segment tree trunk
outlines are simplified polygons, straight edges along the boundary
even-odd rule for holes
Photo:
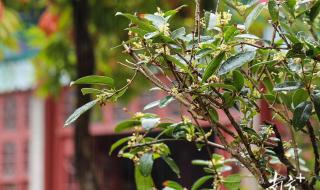
[[[75,144],[75,160],[76,176],[79,182],[80,186],[80,190],[98,190],[99,188],[94,156],[93,139],[89,132],[90,114],[90,110],[79,117],[75,124],[74,142]],[[88,4],[87,0],[72,0],[74,23],[75,41],[77,62],[76,67],[77,77],[79,78],[85,76],[94,74],[94,65],[95,61],[93,48],[91,40],[88,31],[87,26],[88,8]],[[90,101],[90,96],[83,96],[80,89],[85,86],[77,86],[76,91],[76,106],[79,107]]]

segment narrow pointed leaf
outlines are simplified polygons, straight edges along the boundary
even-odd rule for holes
[[[79,84],[91,84],[104,85],[113,86],[114,84],[114,80],[112,78],[103,76],[91,75],[92,76],[87,76],[80,78],[75,81],[71,82],[70,85]]]
[[[208,78],[210,78],[216,71],[220,65],[220,64],[222,61],[225,55],[225,52],[222,52],[219,54],[210,62],[205,70],[202,78],[202,82],[206,82]]]
[[[180,28],[179,28],[175,30],[171,33],[171,38],[174,39],[179,39],[183,37],[186,33],[185,29],[186,28],[182,27]]]
[[[173,101],[175,100],[173,96],[166,96],[165,98],[161,99],[159,103],[159,107],[161,108],[165,107]]]
[[[119,123],[115,128],[115,132],[118,133],[122,132],[122,131],[130,129],[136,126],[142,125],[141,124],[141,122],[137,120],[126,120],[124,121]]]
[[[228,190],[239,190],[240,188],[240,186],[241,178],[239,174],[233,174],[231,175],[230,175],[223,180],[223,184],[225,185]]]
[[[183,190],[183,187],[178,183],[174,181],[165,181],[164,183],[165,187],[166,187],[170,188],[167,190]],[[162,189],[165,190],[167,189]]]
[[[151,176],[145,177],[142,175],[137,165],[135,168],[135,182],[137,190],[151,190],[154,186],[154,184]]]
[[[250,51],[246,52],[240,53],[236,55],[231,57],[224,62],[221,66],[218,72],[218,75],[222,75],[228,73],[228,72],[240,67],[245,64],[253,60],[254,59],[256,54],[255,51]]]
[[[97,98],[96,100],[92,100],[94,101],[89,102],[75,110],[69,117],[66,121],[64,125],[65,125],[65,127],[69,126],[72,123],[77,119],[85,112],[91,108],[99,102],[99,101]]]
[[[179,168],[173,159],[169,157],[163,156],[162,158],[168,165],[175,174],[179,177],[180,177],[180,170]]]
[[[276,84],[273,90],[276,91],[290,91],[295,90],[301,87],[301,83],[300,82],[292,81],[288,81],[278,84]]]
[[[150,103],[145,106],[144,106],[143,110],[147,110],[153,108],[157,106],[159,106],[160,102],[160,100],[156,100],[158,101],[154,101]]]
[[[152,157],[152,153],[146,153],[140,158],[139,163],[139,170],[142,175],[143,176],[145,177],[150,176],[152,169],[153,165],[153,161],[154,162]]]
[[[102,93],[102,91],[98,89],[90,88],[82,88],[81,91],[83,95],[92,94],[98,94]]]
[[[161,29],[167,24],[167,22],[165,18],[161,16],[157,15],[150,14],[146,14],[145,13],[144,18],[147,20],[151,21],[154,26],[160,30]]]
[[[276,0],[269,0],[268,5],[269,15],[270,13],[271,18],[274,23],[277,22],[278,22],[279,16],[279,9],[276,2],[274,1]]]
[[[187,63],[186,63],[183,61],[182,61],[174,56],[170,55],[166,55],[166,59],[170,61],[174,64],[179,68],[185,71],[188,71],[188,68]]]
[[[307,101],[300,103],[294,110],[292,122],[294,129],[297,131],[301,130],[306,124],[306,123],[309,119],[311,115],[312,109],[312,103],[308,101]]]
[[[134,15],[126,13],[117,12],[116,15],[117,17],[118,15],[123,16],[129,19],[132,23],[137,24],[140,28],[149,32],[155,31],[157,29],[149,23],[147,22],[149,21],[143,20]]]
[[[129,141],[130,139],[130,137],[125,137],[123,138],[122,138],[117,141],[113,144],[112,145],[109,152],[109,155],[111,155],[114,150],[123,144]]]
[[[248,30],[249,30],[250,27],[254,21],[255,21],[262,11],[264,7],[264,4],[263,3],[259,3],[250,13],[247,17],[244,24],[247,31]]]
[[[242,87],[243,89],[244,83],[245,81],[243,76],[240,72],[235,70],[234,72],[233,70],[233,86],[236,87],[237,91],[241,91]]]
[[[307,100],[309,96],[308,92],[304,89],[300,88],[302,89],[298,89],[297,92],[296,90],[292,97],[292,102],[294,107],[295,107],[302,102],[306,101]]]
[[[320,1],[317,1],[311,9],[308,15],[309,15],[310,21],[313,22],[318,15],[320,11]]]
[[[191,189],[192,190],[197,190],[205,183],[210,179],[214,177],[210,175],[206,176],[204,176],[198,179],[193,185]]]

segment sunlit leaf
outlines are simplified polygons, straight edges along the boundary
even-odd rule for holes
[[[296,81],[288,81],[278,84],[276,84],[273,90],[276,91],[290,91],[295,90],[301,87],[301,83]]]
[[[141,122],[137,120],[126,120],[124,121],[123,121],[118,124],[117,125],[115,128],[115,132],[118,133],[122,132],[122,131],[130,129],[136,126],[137,126],[141,125]]]
[[[173,96],[166,96],[165,98],[161,99],[159,103],[159,107],[161,108],[165,107],[173,101],[175,100]]]
[[[222,61],[225,55],[225,52],[222,52],[219,54],[210,62],[205,70],[202,78],[202,82],[206,82],[208,78],[212,76],[216,71],[219,68],[220,64]]]
[[[146,153],[140,158],[139,163],[139,170],[144,177],[150,176],[152,169],[154,160],[153,162],[153,160],[152,153]]]
[[[160,118],[141,118],[141,124],[142,128],[146,129],[144,130],[149,130],[155,128],[157,125],[158,124],[160,123]]]
[[[92,75],[90,76],[86,76],[78,79],[70,83],[70,85],[79,84],[91,84],[104,85],[113,86],[114,84],[114,80],[112,78],[103,76]]]
[[[259,3],[250,13],[247,17],[244,24],[247,31],[248,30],[249,30],[250,27],[260,14],[265,6],[263,3]]]
[[[100,100],[96,99],[92,101],[87,103],[84,105],[75,110],[69,117],[65,122],[65,127],[69,126],[69,125],[75,121],[85,112],[91,108],[99,102],[99,101]]]
[[[223,180],[223,183],[225,187],[229,190],[239,190],[240,188],[240,186],[241,178],[239,174],[233,174],[231,175],[230,175]]]
[[[90,88],[82,88],[81,91],[83,95],[92,94],[98,94],[102,93],[102,91],[98,89]]]
[[[268,7],[269,13],[271,17],[273,22],[278,22],[279,16],[279,9],[276,2],[274,1],[276,0],[269,0],[268,5]]]
[[[123,16],[131,20],[133,22],[131,23],[137,24],[140,28],[149,32],[155,31],[156,29],[156,28],[144,20],[141,19],[134,15],[126,13],[117,12],[116,15],[116,16],[121,15],[119,16]]]
[[[174,39],[179,39],[183,37],[186,33],[185,29],[186,28],[182,27],[180,28],[179,28],[175,30],[171,33],[171,38]]]
[[[228,72],[240,67],[245,64],[251,61],[255,58],[256,52],[254,51],[250,51],[246,52],[240,53],[236,55],[231,57],[224,62],[219,69],[218,74],[218,75],[222,75],[228,73]]]
[[[237,91],[241,91],[242,87],[243,88],[245,80],[242,74],[241,73],[241,72],[235,70],[234,72],[233,70],[233,83],[232,85],[236,87]]]

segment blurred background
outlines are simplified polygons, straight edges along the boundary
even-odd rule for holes
[[[170,27],[188,26],[190,32],[193,27],[194,1],[190,0],[54,0],[0,0],[0,190],[127,190],[135,189],[134,180],[134,168],[130,161],[118,158],[116,154],[108,155],[110,146],[117,140],[127,134],[115,134],[113,130],[115,125],[120,121],[128,118],[134,113],[142,110],[145,105],[164,96],[156,91],[147,91],[151,85],[140,76],[134,84],[120,100],[117,104],[108,104],[102,107],[97,106],[90,112],[80,117],[72,127],[64,128],[64,120],[77,108],[90,100],[90,96],[83,96],[77,87],[69,87],[69,82],[83,76],[95,74],[109,76],[115,79],[117,86],[122,86],[133,73],[117,63],[128,58],[122,54],[121,42],[127,40],[127,34],[128,20],[121,17],[115,17],[116,12],[143,13],[155,13],[158,7],[164,10],[174,9],[182,5],[188,5],[177,14]],[[192,159],[209,159],[205,152],[200,151],[193,145],[181,142],[169,143],[172,151],[173,156],[181,170],[182,176],[178,179],[162,161],[157,161],[152,175],[158,188],[162,188],[162,182],[169,179],[178,181],[188,188],[199,177],[203,175],[203,171],[199,168],[190,164]],[[179,118],[180,106],[173,103],[163,109],[155,108],[150,111],[156,113],[163,117]],[[252,32],[259,36],[265,35],[270,37],[271,33],[264,26],[258,19]],[[215,10],[216,0],[201,0],[201,10],[211,11]],[[234,21],[244,18],[233,17]],[[250,0],[241,0],[245,3]]]

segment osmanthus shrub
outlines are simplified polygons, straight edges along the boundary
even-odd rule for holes
[[[168,95],[164,98],[150,103],[140,112],[116,126],[116,133],[128,130],[134,132],[129,136],[121,139],[111,146],[110,153],[117,149],[120,157],[131,159],[135,166],[135,174],[137,190],[154,189],[151,173],[155,159],[163,159],[179,177],[180,171],[175,162],[170,156],[170,151],[166,141],[188,141],[194,143],[198,149],[206,149],[211,160],[195,160],[191,163],[203,167],[204,177],[195,180],[192,190],[201,189],[209,180],[211,185],[210,189],[218,189],[223,186],[230,190],[239,189],[241,179],[247,177],[240,174],[224,175],[231,167],[233,162],[248,170],[252,176],[263,189],[274,188],[281,184],[291,185],[299,189],[317,189],[316,185],[320,178],[319,133],[320,103],[320,67],[319,22],[320,0],[287,0],[251,1],[247,4],[242,4],[238,1],[220,1],[220,7],[227,7],[226,11],[203,12],[200,8],[201,1],[197,0],[194,21],[195,25],[178,28],[173,28],[169,25],[183,6],[173,10],[165,11],[158,10],[155,14],[139,14],[119,13],[115,15],[126,17],[130,22],[128,29],[129,40],[123,43],[124,53],[130,56],[122,65],[132,69],[133,75],[121,89],[115,89],[113,79],[105,76],[88,76],[76,80],[71,84],[92,84],[96,88],[82,88],[83,94],[94,94],[95,99],[79,108],[69,117],[65,124],[69,125],[84,112],[97,104],[103,105],[107,101],[115,102],[130,86],[139,72],[154,85],[152,90],[160,90]],[[164,107],[174,101],[187,108],[188,114],[181,114],[181,121],[176,123],[146,111],[153,107]],[[261,113],[260,101],[266,101],[271,117],[261,121],[258,127],[254,119]],[[252,34],[257,19],[263,23],[266,38]],[[184,189],[181,185],[173,181],[166,181],[164,189]],[[218,111],[223,113],[232,125],[228,129],[219,120]],[[220,149],[229,153],[233,159],[227,159],[220,155],[213,153],[213,149]],[[198,124],[204,121],[210,125],[210,131],[206,131]],[[308,164],[302,159],[305,151],[310,153]],[[155,130],[159,132],[156,137],[148,135]],[[312,150],[302,149],[305,144],[310,145]],[[261,13],[266,17],[258,17]],[[235,112],[241,118],[235,117]],[[213,142],[214,137],[219,141]]]

